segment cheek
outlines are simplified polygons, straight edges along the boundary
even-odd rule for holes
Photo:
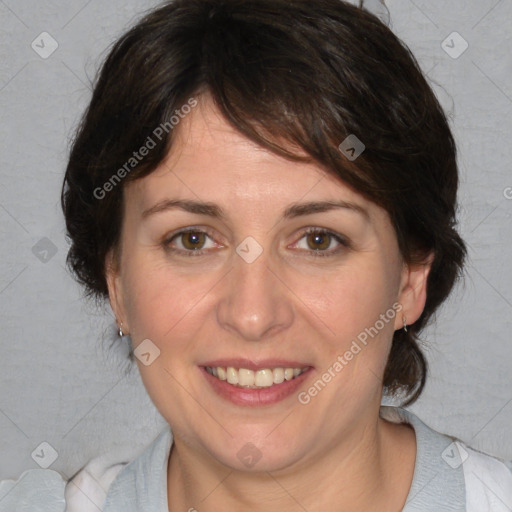
[[[206,301],[202,301],[212,286],[207,278],[197,279],[192,283],[184,276],[167,269],[145,266],[139,261],[137,265],[127,265],[125,274],[130,276],[125,285],[126,309],[130,324],[130,332],[134,350],[145,338],[151,340],[160,350],[159,356],[148,366],[136,360],[142,380],[151,398],[158,410],[166,416],[173,417],[177,410],[185,411],[188,398],[178,383],[187,383],[189,362],[194,359],[198,346],[205,337],[199,334],[203,324],[199,317],[205,316],[204,306]],[[168,402],[169,395],[173,397],[173,405]]]
[[[150,338],[158,344],[162,344],[166,339],[173,339],[173,344],[179,341],[174,335],[186,324],[189,316],[197,314],[202,299],[210,287],[208,278],[191,280],[184,276],[172,272],[168,269],[146,268],[139,266],[135,268],[129,269],[130,275],[129,281],[125,287],[126,292],[127,313],[130,323],[130,328],[136,339]]]
[[[329,278],[318,281],[306,279],[296,283],[293,288],[303,304],[313,313],[317,320],[318,327],[324,332],[334,345],[342,345],[357,337],[359,333],[374,325],[377,320],[391,308],[396,298],[396,278],[383,263],[374,260],[365,265],[347,267],[332,274]],[[387,325],[385,331],[390,331]]]
[[[370,264],[342,272],[334,279],[330,280],[324,291],[315,293],[312,302],[318,305],[316,311],[329,327],[328,335],[322,345],[323,372],[330,369],[336,376],[333,380],[334,384],[326,396],[330,394],[330,400],[346,404],[361,401],[359,405],[353,404],[354,407],[361,407],[369,401],[377,400],[380,392],[380,376],[383,372],[387,361],[394,329],[394,318],[397,313],[393,306],[396,300],[396,277],[383,262],[373,260]]]

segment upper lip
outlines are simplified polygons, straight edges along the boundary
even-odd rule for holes
[[[311,365],[297,361],[281,359],[264,359],[259,361],[240,358],[231,358],[227,359],[218,359],[204,362],[199,365],[205,367],[225,367],[223,368],[231,367],[240,369],[241,368],[256,371],[261,369],[280,368],[309,368]]]

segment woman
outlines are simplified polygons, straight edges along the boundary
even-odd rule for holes
[[[175,0],[152,12],[117,42],[105,62],[73,146],[65,178],[62,201],[71,246],[67,261],[89,294],[110,300],[121,336],[129,335],[144,385],[169,427],[134,462],[113,464],[94,459],[69,482],[56,479],[53,471],[31,471],[32,487],[50,493],[44,509],[127,511],[305,510],[506,511],[512,508],[512,472],[505,463],[434,431],[405,409],[380,406],[383,393],[400,397],[404,406],[413,403],[424,389],[427,367],[417,342],[419,334],[451,290],[462,269],[466,249],[455,228],[458,177],[455,146],[446,118],[410,52],[375,16],[337,0]],[[17,487],[8,499],[33,504]]]

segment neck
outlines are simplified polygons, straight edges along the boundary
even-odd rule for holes
[[[169,512],[196,510],[200,512],[219,510],[234,511],[243,506],[254,512],[268,512],[269,508],[284,512],[302,510],[313,512],[328,510],[341,510],[353,512],[391,510],[402,510],[411,484],[416,453],[416,443],[413,429],[405,425],[396,425],[379,418],[343,434],[337,441],[322,453],[317,453],[306,461],[278,471],[252,472],[242,472],[223,465],[217,461],[198,453],[177,437],[174,442],[169,459],[168,472]]]

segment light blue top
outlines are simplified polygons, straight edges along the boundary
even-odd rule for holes
[[[396,423],[408,423],[414,428],[417,442],[417,453],[412,483],[403,512],[465,512],[512,512],[512,464],[503,462],[496,458],[475,451],[455,439],[432,430],[410,412],[397,407],[381,406],[380,416]],[[172,440],[171,428],[166,428],[145,450],[139,457],[124,465],[108,488],[102,512],[168,512],[167,491],[167,466]],[[47,469],[28,470],[16,481],[5,481],[0,483],[0,512],[28,511],[33,512],[98,512],[98,506],[75,505],[68,503],[68,510],[64,496],[66,483],[57,472]],[[478,478],[472,486],[472,493],[468,493],[467,484],[470,474]],[[477,489],[479,481],[483,482],[481,492]],[[471,496],[472,504],[466,503],[467,496]]]

